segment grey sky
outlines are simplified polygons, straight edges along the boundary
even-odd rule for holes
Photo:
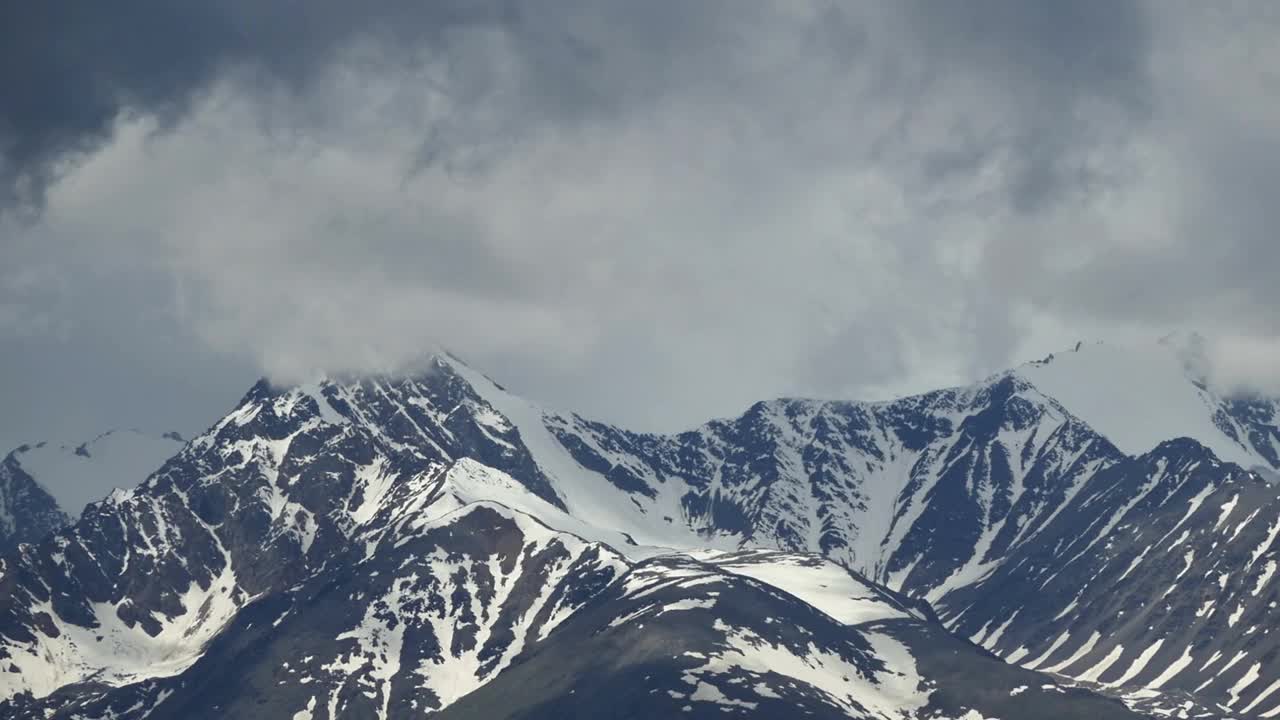
[[[117,424],[196,432],[229,407],[259,373],[288,381],[326,370],[394,369],[443,344],[511,386],[548,403],[644,427],[680,427],[776,394],[877,397],[971,379],[1084,338],[1150,338],[1184,326],[1211,333],[1224,382],[1277,388],[1280,147],[1280,12],[1273,3],[977,0],[973,2],[374,2],[52,3],[0,10],[0,253],[0,442],[87,436]]]

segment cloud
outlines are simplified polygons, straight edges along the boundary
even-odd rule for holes
[[[616,121],[677,97],[718,104],[723,111],[764,111],[760,123],[793,122],[806,106],[847,100],[868,81],[899,100],[921,102],[924,95],[1000,85],[1016,97],[1020,117],[1002,140],[1019,144],[1019,197],[1031,202],[1058,164],[1089,100],[1133,106],[1142,95],[1141,65],[1146,42],[1141,14],[1134,2],[1082,2],[1060,7],[992,0],[952,7],[911,1],[900,10],[822,2],[746,6],[730,2],[595,3],[567,0],[527,7],[501,2],[418,3],[384,0],[366,3],[256,3],[225,0],[191,8],[144,0],[107,7],[55,2],[4,17],[4,85],[12,91],[0,117],[9,199],[39,199],[45,184],[71,163],[107,143],[121,117],[151,117],[164,127],[180,123],[218,82],[237,75],[239,92],[289,93],[309,112],[337,67],[383,76],[403,71],[400,108],[409,118],[436,104],[454,105],[440,117],[423,117],[423,161],[497,148],[544,124],[571,131],[585,123]],[[933,170],[969,167],[982,148],[962,148],[926,160]],[[902,131],[912,132],[912,107],[897,108]],[[329,104],[314,123],[342,122]],[[961,130],[992,131],[980,124]]]
[[[1026,214],[1094,192],[1098,184],[1108,182],[1106,171],[1090,161],[1089,154],[1123,145],[1132,133],[1149,119],[1152,86],[1146,62],[1151,43],[1147,18],[1141,3],[1095,0],[1067,3],[1029,3],[1016,0],[984,0],[959,4],[909,0],[906,33],[915,39],[911,49],[928,54],[933,63],[935,90],[941,90],[972,72],[1008,101],[1000,110],[1009,113],[1004,124],[994,126],[1000,137],[981,136],[970,140],[969,146],[941,156],[930,166],[936,172],[973,171],[973,161],[996,151],[1007,154],[1011,208]]]
[[[84,358],[130,362],[120,348],[146,348],[147,362],[176,379],[197,372],[221,390],[252,368],[286,380],[326,371],[397,368],[444,344],[513,386],[560,405],[649,427],[687,424],[773,394],[870,396],[964,381],[1085,336],[1150,336],[1184,323],[1259,338],[1275,335],[1273,207],[1261,190],[1280,166],[1267,151],[1280,133],[1263,63],[1245,61],[1268,34],[1255,18],[1202,19],[1194,7],[1123,2],[1033,3],[649,3],[564,1],[543,3],[321,3],[307,8],[223,2],[192,9],[131,3],[93,18],[60,6],[0,26],[29,40],[0,43],[4,68],[33,67],[0,113],[0,178],[8,189],[13,268],[47,278],[37,283],[0,269],[0,315]],[[1249,109],[1223,121],[1206,97]]]
[[[452,29],[504,22],[512,13],[504,3],[437,2],[419,3],[383,0],[355,5],[331,1],[263,3],[229,0],[182,6],[155,0],[131,0],[111,5],[56,1],[33,7],[8,7],[0,17],[0,78],[8,97],[0,116],[0,172],[10,202],[39,203],[46,184],[68,170],[67,165],[108,143],[120,116],[135,114],[157,118],[162,125],[179,122],[210,86],[227,73],[239,72],[285,90],[305,92],[317,73],[358,41],[399,53],[439,48]]]
[[[1209,350],[1210,377],[1216,385],[1230,392],[1259,393],[1273,397],[1280,397],[1280,338],[1266,338],[1230,335],[1215,338]]]

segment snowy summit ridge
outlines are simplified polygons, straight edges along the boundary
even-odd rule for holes
[[[650,715],[774,717],[796,712],[831,718],[1133,718],[1139,712],[1093,691],[1061,686],[1064,677],[1141,708],[1167,709],[1187,695],[1245,716],[1280,712],[1275,690],[1280,644],[1265,631],[1275,620],[1280,497],[1230,458],[1276,466],[1266,451],[1278,428],[1264,401],[1224,401],[1158,361],[1090,346],[965,386],[879,403],[777,399],[678,434],[639,433],[528,403],[449,355],[414,375],[329,379],[288,388],[257,383],[234,409],[133,488],[90,506],[74,525],[4,557],[0,569],[0,668],[0,708],[13,717],[220,717],[262,713],[284,717],[553,717],[606,715],[621,705]],[[1142,429],[1113,421],[1123,409],[1134,417],[1156,396],[1162,403]]]
[[[1264,399],[1227,397],[1206,385],[1202,356],[1196,352],[1197,335],[1187,340],[1167,339],[1157,344],[1128,346],[1105,343],[1079,344],[1076,348],[1018,368],[1017,372],[1128,454],[1139,455],[1172,438],[1189,437],[1210,449],[1221,459],[1247,467],[1280,468],[1280,437],[1274,430],[1280,423],[1280,405]]]

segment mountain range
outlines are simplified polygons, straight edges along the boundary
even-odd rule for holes
[[[1280,557],[1280,401],[1216,393],[1185,345],[1167,342],[1145,348],[1087,344],[968,385],[880,403],[783,398],[754,404],[743,413],[675,434],[642,433],[537,406],[450,355],[436,355],[420,373],[328,379],[284,388],[262,380],[206,432],[167,451],[73,520],[41,491],[28,448],[13,452],[0,467],[0,522],[12,547],[0,560],[0,715],[18,718],[640,718],[663,717],[997,718],[1280,717],[1280,640],[1271,637],[1280,587],[1272,583]]]

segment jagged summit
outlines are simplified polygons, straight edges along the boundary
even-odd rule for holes
[[[529,403],[450,355],[436,355],[418,372],[327,379],[287,386],[258,382],[231,411],[165,461],[145,482],[90,506],[76,524],[4,558],[0,567],[0,670],[0,693],[11,716],[219,717],[219,712],[410,717],[436,712],[541,718],[595,712],[608,697],[640,687],[652,712],[711,716],[789,706],[835,717],[1133,717],[1124,707],[1080,689],[1073,696],[1030,668],[1049,669],[1154,704],[1166,693],[1211,688],[1208,700],[1262,713],[1280,709],[1265,682],[1279,648],[1265,630],[1274,610],[1278,493],[1192,433],[1169,434],[1136,454],[1093,425],[1088,387],[1093,370],[1147,366],[1086,347],[973,384],[885,402],[774,399],[677,434],[640,433]],[[627,647],[641,665],[559,671]],[[1261,411],[1232,427],[1262,436],[1275,430]],[[937,619],[1013,664],[1004,664],[949,636]],[[1152,373],[1180,393],[1187,376]],[[1214,652],[1240,658],[1214,667]],[[520,698],[542,704],[522,715]]]
[[[915,587],[939,593],[983,567],[981,555],[1012,540],[1013,523],[1030,524],[1097,464],[1120,458],[1117,451],[1020,376],[1005,375],[971,387],[944,390],[891,403],[830,402],[786,399],[757,403],[740,416],[672,435],[633,433],[577,416],[549,412],[511,393],[455,358],[441,355],[423,372],[408,376],[330,380],[284,388],[260,382],[230,414],[191,444],[196,449],[223,447],[266,436],[274,444],[323,426],[348,435],[365,433],[391,456],[406,456],[418,463],[448,463],[467,457],[515,479],[519,486],[566,517],[583,519],[621,534],[638,546],[677,548],[760,546],[822,552],[895,587]],[[950,521],[945,537],[925,528],[955,512],[933,497],[966,504],[967,528]],[[1020,476],[1054,467],[1055,486],[1023,488]],[[945,543],[950,546],[948,558],[933,557],[927,548]],[[987,456],[993,446],[1010,459],[993,466]],[[1010,493],[999,506],[985,498]]]
[[[928,589],[934,598],[987,566],[982,556],[1033,533],[1046,513],[1090,473],[1173,438],[1191,437],[1225,460],[1248,466],[1270,463],[1267,455],[1230,439],[1221,427],[1246,440],[1250,435],[1225,404],[1215,409],[1206,402],[1215,399],[1189,381],[1159,346],[1132,351],[1121,346],[1080,345],[1078,350],[996,375],[974,385],[879,403],[783,399],[756,403],[742,415],[675,434],[634,433],[577,416],[549,412],[513,394],[451,355],[435,355],[425,370],[410,376],[332,379],[290,388],[259,387],[212,431],[215,435],[257,416],[270,403],[272,416],[302,412],[325,424],[359,424],[398,447],[447,459],[470,457],[508,474],[535,496],[570,517],[587,518],[624,534],[638,545],[664,547],[735,546],[743,543],[820,551],[895,587]],[[942,537],[914,525],[932,522],[933,512],[955,515],[954,502],[969,505],[973,529],[950,527]],[[1159,407],[1155,421],[1123,422],[1114,407],[1140,412],[1149,395],[1181,397],[1167,402],[1182,411],[1174,415]],[[1054,486],[1027,486],[1022,475],[1047,473],[1053,466]],[[949,545],[952,558],[942,564],[927,547]],[[1277,432],[1274,425],[1254,423],[1255,437]],[[993,447],[1006,459],[996,463],[988,455]],[[960,450],[974,458],[956,466]]]
[[[1280,468],[1280,402],[1267,398],[1240,398],[1219,393],[1205,383],[1205,339],[1197,333],[1175,333],[1148,344],[1125,344],[1081,341],[1066,350],[994,375],[978,383],[891,400],[873,402],[835,401],[807,398],[783,398],[755,403],[746,413],[758,413],[782,403],[795,408],[847,405],[863,407],[945,402],[951,397],[1013,377],[1032,386],[1111,441],[1125,454],[1139,455],[1172,437],[1191,437],[1215,451],[1221,458],[1247,467]],[[329,377],[309,386],[314,389],[326,387],[347,388],[366,384],[399,385],[409,381],[429,385],[433,376],[458,377],[487,396],[509,399],[510,406],[527,406],[520,414],[536,416],[551,412],[526,401],[451,353],[441,350],[423,359],[412,373]],[[250,393],[297,392],[306,387],[274,388],[264,379]]]

